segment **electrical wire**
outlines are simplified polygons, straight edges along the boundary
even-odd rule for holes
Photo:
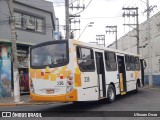
[[[81,19],[109,19],[116,18],[120,18],[122,16],[118,16],[116,17],[94,17],[82,18],[78,18]]]
[[[9,15],[4,13],[0,11],[0,13],[6,16],[10,16]]]
[[[73,0],[68,4],[70,5],[74,3],[74,2],[78,0]]]

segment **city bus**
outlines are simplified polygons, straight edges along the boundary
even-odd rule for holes
[[[115,101],[116,95],[124,95],[131,91],[138,92],[138,87],[142,87],[144,82],[144,63],[142,57],[134,54],[112,49],[105,47],[82,42],[74,40],[58,40],[56,41],[52,41],[41,43],[37,45],[30,47],[30,75],[29,73],[30,79],[29,83],[30,85],[30,93],[31,101],[38,102],[68,102],[91,101],[97,101],[102,99],[106,99],[106,101],[111,102]]]

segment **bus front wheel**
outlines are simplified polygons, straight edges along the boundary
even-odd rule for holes
[[[115,101],[115,95],[116,97],[115,90],[115,89],[113,85],[109,85],[107,93],[107,100],[110,104],[111,103]]]

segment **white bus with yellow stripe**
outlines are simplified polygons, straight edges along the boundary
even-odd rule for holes
[[[32,101],[55,102],[65,102],[88,101],[94,101],[106,98],[109,102],[113,102],[115,100],[115,96],[120,94],[123,95],[130,91],[134,91],[137,92],[138,86],[142,86],[143,81],[144,77],[143,65],[143,61],[140,56],[115,50],[100,46],[96,46],[78,41],[72,40],[60,40],[58,41],[51,41],[39,44],[31,47],[30,50],[30,96]]]

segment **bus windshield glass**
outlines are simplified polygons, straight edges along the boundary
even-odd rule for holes
[[[53,67],[51,68],[56,67],[62,66],[67,64],[69,60],[68,59],[68,55],[67,48],[68,50],[67,42],[51,42],[53,43],[44,44],[44,45],[42,44],[38,46],[32,47],[31,48],[31,67],[36,68],[45,68],[46,66]]]

